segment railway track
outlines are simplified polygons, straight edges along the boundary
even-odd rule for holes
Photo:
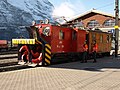
[[[0,52],[0,72],[11,71],[15,70],[28,68],[28,66],[24,65],[25,66],[21,65],[18,65],[17,55],[18,57],[17,52],[18,51],[11,51],[9,52]]]
[[[10,51],[9,53],[3,54],[4,53],[0,54],[0,72],[3,72],[17,70],[22,69],[31,68],[27,65],[18,65],[18,61],[17,56],[19,54],[15,53],[12,52],[13,53],[11,53]],[[58,59],[57,58],[57,60],[58,60]],[[58,62],[58,64],[59,64],[59,63]]]
[[[13,54],[17,54],[18,53],[17,50],[11,50],[9,51],[0,51],[0,55]]]
[[[7,59],[17,58],[18,54],[3,54],[5,55],[0,55],[0,60]]]
[[[16,54],[18,53],[17,50],[18,49],[13,49],[9,51],[0,51],[0,60],[3,59],[4,59],[17,58],[18,55]]]
[[[2,67],[0,67],[0,72],[4,72],[17,70],[24,69],[29,68],[31,68],[26,65],[20,65],[14,64],[14,66],[12,62],[12,65],[8,66],[9,65]]]
[[[9,59],[0,59],[0,72],[3,72],[16,70],[28,68],[28,66],[26,65],[18,65],[18,61],[17,58],[11,58]]]

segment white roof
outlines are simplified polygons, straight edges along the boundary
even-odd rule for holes
[[[94,13],[96,13],[108,16],[112,17],[116,17],[111,14],[110,14],[104,12],[93,9],[94,10],[91,10],[82,14],[72,17],[68,22],[81,17],[93,12]]]

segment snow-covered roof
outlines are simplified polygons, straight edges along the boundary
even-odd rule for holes
[[[90,13],[97,13],[103,15],[109,16],[110,17],[114,17],[112,18],[116,17],[114,16],[111,14],[110,14],[100,11],[94,9],[89,11],[88,11],[82,14],[72,17],[68,22],[72,21],[76,19],[86,15]]]

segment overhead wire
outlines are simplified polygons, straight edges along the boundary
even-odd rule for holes
[[[110,3],[112,2],[108,3],[99,7],[95,8],[94,7],[92,8],[96,10],[101,9],[114,5],[114,2]],[[79,12],[77,11],[79,10],[75,10],[75,8],[71,7],[70,6],[71,9],[78,13],[73,16],[75,16],[80,14],[81,13],[83,12]],[[69,0],[65,0],[63,1],[71,3],[71,1]],[[113,10],[114,10],[114,9],[113,8]]]
[[[95,8],[92,8],[96,10],[108,7],[109,6],[114,5],[114,2],[110,3],[109,3],[105,5]],[[79,12],[75,15],[79,15],[81,12],[79,14]]]
[[[114,2],[107,4],[103,6],[101,6],[97,8],[94,9],[99,9],[104,8],[110,6],[114,4]]]

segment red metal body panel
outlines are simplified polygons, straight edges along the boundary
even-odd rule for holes
[[[71,28],[63,27],[60,26],[46,25],[46,24],[41,26],[37,26],[42,28],[39,29],[39,33],[42,35],[40,36],[45,39],[51,46],[51,52],[54,53],[60,53],[75,52],[83,52],[83,47],[82,47],[84,43],[84,42],[86,39],[86,31],[84,30],[77,30],[77,31]],[[41,34],[41,33],[44,27],[50,27],[50,36],[45,36]],[[60,32],[61,32],[65,35],[63,35],[63,39],[60,39]]]
[[[84,30],[80,30],[78,31],[77,42],[77,52],[83,52],[83,46],[86,39],[86,31]]]
[[[71,43],[72,47],[71,45],[72,49],[72,52],[76,52],[77,50],[77,40],[72,40],[72,45]]]
[[[86,31],[84,30],[77,30],[76,33],[76,38],[72,40],[72,51],[75,52],[83,52],[83,45],[86,39]],[[74,31],[75,31],[75,30],[74,29]]]
[[[71,38],[72,30],[70,28],[66,28],[57,26],[52,26],[51,30],[52,29],[51,43],[52,51],[54,53],[58,52],[56,53],[61,53],[65,52],[63,53],[69,52],[73,51],[72,50],[71,46],[72,48],[71,43]],[[63,32],[63,39],[60,39],[60,32]]]
[[[64,27],[49,25],[42,25],[42,28],[39,29],[39,33],[40,33],[42,38],[44,38],[51,46],[51,52],[54,53],[63,53],[72,52],[72,39],[71,34],[72,36],[72,30],[74,29]],[[46,26],[50,27],[50,36],[45,36],[41,34],[41,33],[44,27],[48,27]],[[63,34],[63,39],[60,39],[60,32],[64,33]]]

